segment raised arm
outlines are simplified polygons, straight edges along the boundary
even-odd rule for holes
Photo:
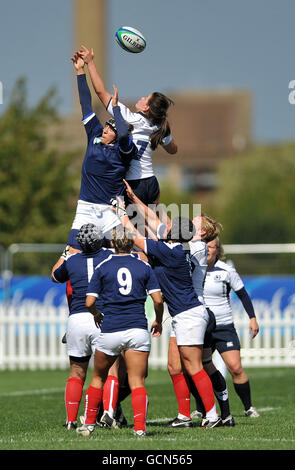
[[[106,89],[105,85],[102,79],[97,70],[94,60],[94,52],[93,48],[89,51],[86,47],[82,45],[79,52],[79,55],[87,65],[89,73],[92,83],[94,89],[98,97],[106,109],[112,96]]]
[[[114,94],[112,97],[112,103],[113,113],[116,124],[118,138],[119,146],[120,151],[127,156],[133,151],[132,158],[135,158],[137,153],[137,148],[134,143],[131,135],[128,130],[128,126],[126,122],[123,118],[121,113],[120,106],[118,106],[118,92],[117,87],[113,84]]]
[[[77,74],[77,82],[78,86],[79,98],[81,106],[82,111],[83,119],[92,114],[93,113],[91,95],[88,85],[84,68],[85,66],[84,60],[79,56],[78,52],[76,52],[71,59],[76,70]]]
[[[131,203],[136,204],[136,205],[141,215],[144,216],[147,226],[155,233],[157,233],[157,230],[159,226],[162,222],[154,211],[143,203],[135,194],[132,189],[128,183],[124,178],[123,180],[126,186],[126,191],[128,198],[133,202]]]

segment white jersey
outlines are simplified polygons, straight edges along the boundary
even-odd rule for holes
[[[209,307],[214,314],[216,319],[216,326],[220,325],[233,323],[233,316],[230,301],[230,290],[238,291],[244,287],[243,283],[235,268],[222,261],[218,260],[215,264],[212,269],[208,270],[206,276],[204,286],[204,299],[206,307]]]
[[[120,102],[118,102],[123,119],[134,127],[132,134],[133,140],[138,149],[138,160],[132,160],[126,175],[126,180],[131,180],[147,178],[155,175],[154,172],[152,162],[152,157],[153,151],[150,144],[150,135],[160,127],[151,125],[148,119],[140,112],[131,112],[129,108]],[[172,139],[171,134],[163,139],[162,144],[164,146],[169,144]],[[106,110],[113,116],[112,100],[111,99]]]
[[[192,274],[192,279],[194,288],[198,296],[200,302],[204,303],[203,294],[203,288],[206,274],[207,266],[207,258],[208,250],[207,246],[205,242],[201,240],[197,240],[189,242],[190,254],[191,263],[193,264],[192,269],[193,267]]]

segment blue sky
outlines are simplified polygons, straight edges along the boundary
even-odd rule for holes
[[[291,105],[288,100],[290,81],[295,79],[294,36],[295,0],[189,0],[108,0],[108,21],[107,25],[109,64],[109,88],[114,82],[118,86],[121,99],[133,99],[157,90],[169,93],[186,90],[212,90],[220,88],[246,89],[253,93],[253,137],[257,141],[295,140],[295,105]],[[0,80],[3,85],[4,104],[0,105],[0,113],[4,110],[11,90],[17,78],[21,76],[27,77],[29,102],[33,104],[54,84],[58,89],[61,114],[70,112],[73,101],[73,69],[69,59],[74,49],[72,22],[72,12],[73,0],[10,0],[1,5],[0,27],[1,55]],[[147,40],[147,48],[143,53],[135,55],[129,54],[119,48],[114,39],[115,30],[122,25],[132,26],[142,31]]]

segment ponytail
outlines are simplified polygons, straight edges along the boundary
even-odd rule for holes
[[[152,125],[158,126],[158,128],[152,133],[150,137],[151,145],[152,150],[155,150],[159,144],[161,144],[162,140],[171,133],[170,126],[167,117],[167,111],[170,105],[174,104],[174,102],[163,94],[158,92],[154,92],[151,97],[148,104],[149,106],[149,110],[146,115]]]

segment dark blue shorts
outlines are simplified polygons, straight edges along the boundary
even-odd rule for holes
[[[212,343],[212,333],[215,329],[216,327],[216,323],[215,316],[212,311],[208,308],[206,308],[209,315],[209,320],[205,334],[204,339],[203,348],[210,348]]]
[[[154,175],[152,177],[140,179],[133,180],[129,180],[128,182],[136,196],[146,205],[155,203],[159,195],[160,191],[158,180]]]
[[[211,336],[212,341],[211,346],[213,350],[217,349],[220,354],[227,351],[234,350],[240,350],[240,343],[238,335],[234,326],[234,324],[224,325],[218,326],[212,331]]]

